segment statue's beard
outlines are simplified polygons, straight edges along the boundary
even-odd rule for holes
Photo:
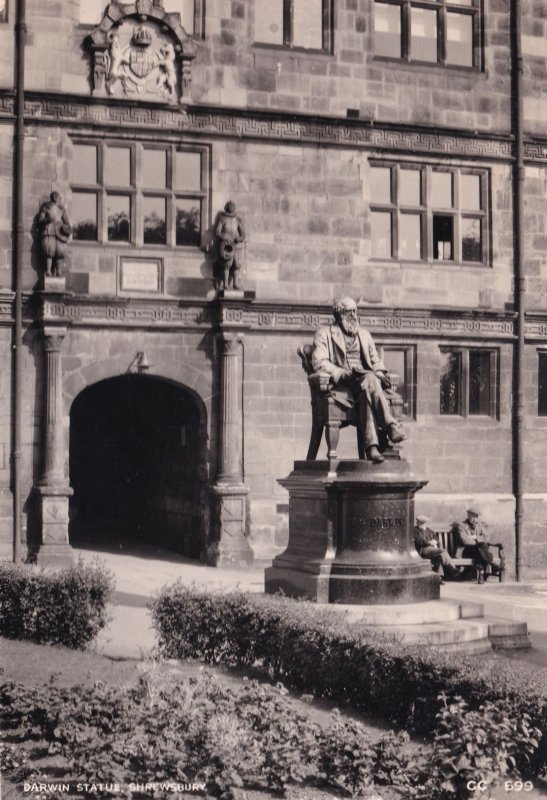
[[[341,315],[339,319],[339,323],[342,330],[346,335],[350,335],[355,336],[359,329],[359,321],[350,317],[346,317]]]

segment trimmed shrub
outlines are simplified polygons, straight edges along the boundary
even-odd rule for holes
[[[115,587],[110,573],[97,564],[90,565],[78,564],[57,572],[47,572],[25,565],[0,564],[0,635],[10,638],[28,640],[43,644],[58,644],[73,648],[82,648],[91,641],[106,624],[108,619],[106,606]]]
[[[211,594],[177,584],[163,590],[150,606],[162,654],[171,658],[194,658],[210,663],[220,663],[256,671],[306,692],[329,698],[387,719],[396,725],[432,737],[438,725],[437,715],[442,711],[441,695],[451,704],[459,696],[465,697],[470,709],[477,710],[487,702],[510,708],[513,724],[519,729],[520,723],[539,728],[543,735],[529,765],[522,757],[516,767],[524,774],[538,775],[547,763],[547,694],[544,671],[539,670],[525,674],[519,668],[491,657],[476,657],[459,654],[457,660],[450,654],[403,644],[374,630],[348,622],[342,615],[326,607],[274,597],[239,593]]]

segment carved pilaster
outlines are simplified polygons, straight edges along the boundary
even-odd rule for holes
[[[218,483],[242,483],[240,442],[241,438],[241,382],[239,365],[241,354],[242,334],[223,333],[219,335],[218,340],[221,362],[220,401],[220,422]]]
[[[39,499],[42,542],[38,556],[39,564],[61,564],[71,561],[71,550],[68,539],[69,499],[72,493],[64,467],[63,405],[62,398],[62,362],[61,349],[67,328],[45,326],[43,330],[46,362],[45,389],[45,406],[42,463],[42,474],[39,482],[35,489]]]
[[[220,359],[220,409],[219,432],[219,465],[216,485],[212,488],[214,504],[213,542],[208,549],[207,557],[208,562],[219,566],[241,566],[253,564],[253,552],[245,536],[246,524],[246,506],[249,489],[243,485],[241,449],[242,433],[241,398],[242,372],[241,367],[243,334],[224,332],[218,336]]]

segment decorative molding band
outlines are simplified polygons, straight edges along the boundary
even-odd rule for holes
[[[180,329],[240,333],[251,331],[282,333],[301,332],[309,337],[317,327],[333,322],[330,305],[314,306],[248,301],[218,300],[210,303],[170,298],[147,298],[99,299],[82,295],[50,295],[42,294],[25,296],[24,317],[27,324],[38,321],[44,324],[65,325],[69,327],[134,328],[162,330]],[[515,314],[511,312],[484,311],[446,308],[429,309],[425,308],[407,309],[361,307],[359,311],[360,323],[379,336],[397,337],[481,339],[511,341],[515,339]],[[525,336],[528,340],[547,342],[547,315],[532,313],[526,322]],[[13,307],[12,298],[0,298],[0,325],[13,324]]]
[[[110,127],[124,125],[145,130],[150,129],[241,139],[277,141],[312,144],[330,144],[334,146],[377,148],[388,150],[454,156],[508,160],[512,159],[512,141],[509,135],[470,134],[450,129],[425,129],[418,126],[349,121],[335,118],[298,116],[279,112],[228,109],[192,106],[184,109],[143,102],[128,104],[122,101],[93,99],[80,96],[54,96],[28,92],[25,103],[25,114],[29,124],[37,122],[86,125]],[[525,156],[527,160],[547,162],[547,146],[536,139],[525,144]],[[14,116],[14,95],[5,93],[0,95],[0,119],[3,115]]]
[[[479,314],[475,312],[434,310],[428,311],[420,309],[415,311],[386,309],[377,309],[359,308],[360,323],[377,334],[426,337],[481,338],[512,340],[515,336],[513,315]],[[308,307],[296,308],[292,306],[286,309],[258,304],[247,307],[222,304],[219,310],[218,322],[220,326],[236,327],[240,326],[245,329],[264,331],[268,330],[285,332],[299,331],[312,333],[318,326],[331,324],[332,320],[331,308],[312,310]]]
[[[209,329],[214,321],[210,308],[195,304],[183,304],[179,301],[155,299],[151,300],[96,301],[91,298],[76,297],[62,298],[43,297],[39,315],[40,319],[45,322],[63,322],[74,327],[89,327],[158,328],[163,329],[182,328]]]

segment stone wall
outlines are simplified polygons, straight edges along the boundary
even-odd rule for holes
[[[207,0],[204,39],[199,45],[193,68],[192,101],[196,103],[240,107],[280,109],[289,112],[345,116],[348,108],[358,110],[364,119],[502,132],[510,129],[508,61],[510,42],[509,0],[484,2],[485,40],[483,69],[475,70],[381,60],[374,57],[373,4],[367,0],[341,0],[336,4],[333,54],[325,54],[262,46],[254,42],[254,3]],[[29,0],[27,7],[28,41],[27,88],[65,94],[88,94],[90,90],[90,71],[84,40],[93,27],[79,25],[79,2]],[[526,2],[522,5],[525,66],[526,114],[530,131],[543,134],[547,99],[545,80],[546,59],[543,49],[546,25],[540,2]],[[8,23],[0,26],[2,86],[11,86],[13,9]],[[44,69],[45,62],[58,64],[57,70]]]
[[[491,267],[420,262],[376,261],[370,254],[370,159],[388,156],[380,151],[288,144],[201,140],[212,152],[211,221],[228,199],[234,200],[246,226],[245,288],[255,291],[257,299],[327,303],[340,294],[351,294],[370,303],[400,306],[447,305],[475,308],[502,308],[512,300],[512,241],[510,175],[507,165],[483,162],[490,169],[491,243]],[[162,259],[166,295],[214,298],[212,249],[147,247],[140,252],[133,245],[108,245],[71,241],[66,259],[67,289],[78,294],[113,295],[119,293],[118,273],[120,258],[136,255]],[[26,170],[24,206],[25,229],[24,286],[29,290],[36,286],[41,272],[40,255],[30,233],[40,205],[55,188],[65,198],[69,217],[76,215],[77,194],[70,194],[72,142],[68,131],[43,125],[29,127],[28,162],[36,166]],[[469,160],[389,156],[390,163],[405,162],[448,166],[469,166]],[[540,227],[541,197],[532,179],[530,207],[539,206],[530,223]],[[537,233],[531,243],[535,247],[532,267],[540,260],[541,233]],[[204,234],[204,244],[212,243],[212,226]],[[4,274],[5,285],[10,286],[11,274],[5,269]],[[148,132],[143,140],[153,139]]]

